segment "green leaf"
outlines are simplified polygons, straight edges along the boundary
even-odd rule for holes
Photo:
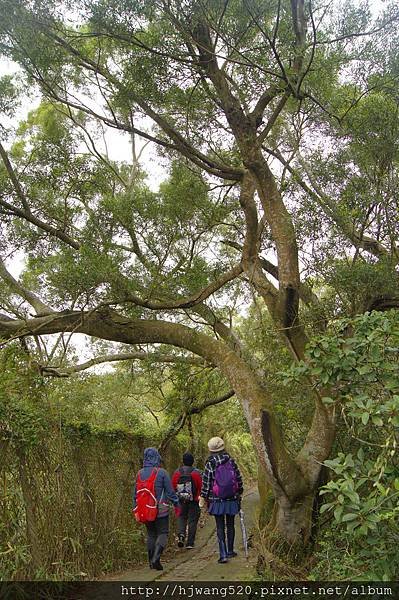
[[[329,397],[322,397],[322,402],[327,405],[333,404],[335,402],[334,399],[333,399]]]
[[[385,385],[389,390],[395,390],[399,388],[399,380],[395,378],[396,379],[392,378],[386,380]]]
[[[370,414],[366,412],[363,412],[361,418],[361,422],[362,420],[363,425],[367,425],[368,422],[370,417]]]
[[[343,522],[352,521],[355,519],[359,518],[359,515],[354,513],[346,513],[342,518],[342,520]]]
[[[325,503],[327,504],[323,504],[320,509],[320,514],[322,514],[331,508],[334,505],[331,503]]]
[[[363,462],[364,458],[364,451],[362,447],[360,447],[357,453],[357,457],[359,460],[359,461]]]
[[[375,486],[380,492],[381,494],[385,496],[387,493],[387,491],[381,483],[377,482],[376,481]]]
[[[334,511],[334,517],[337,522],[340,522],[341,518],[344,508],[343,506],[338,506]]]
[[[359,505],[360,501],[360,497],[359,496],[356,492],[350,490],[346,492],[347,497],[356,505]]]
[[[367,535],[369,529],[367,524],[366,523],[362,525],[361,525],[358,530],[357,533],[361,535]],[[368,556],[372,555],[372,552],[370,551],[365,551],[364,554],[364,556]]]
[[[352,521],[347,523],[346,528],[347,528],[347,532],[350,533],[354,531],[357,526],[358,528],[359,524],[360,523],[354,520]]]

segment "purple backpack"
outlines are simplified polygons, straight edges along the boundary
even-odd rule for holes
[[[228,461],[217,466],[212,491],[215,496],[221,499],[225,499],[234,497],[238,490],[238,484],[235,469],[230,459]]]

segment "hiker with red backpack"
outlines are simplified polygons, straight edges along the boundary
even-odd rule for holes
[[[222,564],[227,563],[228,559],[238,555],[234,550],[235,528],[234,521],[235,515],[239,513],[243,488],[242,478],[238,466],[226,451],[223,439],[216,437],[209,439],[208,447],[210,454],[205,465],[203,480],[199,503],[201,509],[208,503],[208,512],[215,517],[220,556],[218,562]]]
[[[186,544],[186,549],[193,549],[194,545],[198,521],[200,516],[199,497],[202,485],[202,479],[201,472],[197,469],[193,467],[194,462],[194,458],[192,454],[187,452],[183,456],[183,464],[180,468],[176,470],[172,477],[172,485],[176,492],[180,502],[181,508],[178,518],[178,545],[181,549]],[[187,531],[187,541],[186,538],[186,529]]]
[[[177,510],[179,506],[179,500],[174,490],[169,476],[165,469],[160,467],[161,458],[157,448],[147,448],[144,452],[143,468],[137,474],[133,495],[133,513],[137,521],[145,524],[147,531],[147,548],[150,568],[158,570],[164,570],[159,560],[167,543],[169,529],[169,504],[172,503]]]

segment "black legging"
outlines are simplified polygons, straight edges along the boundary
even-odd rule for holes
[[[219,544],[219,548],[220,558],[223,559],[227,557],[227,555],[233,553],[234,549],[235,529],[234,525],[234,521],[235,515],[215,515],[217,535]],[[226,543],[226,528],[227,530],[227,546]]]
[[[180,516],[178,518],[178,534],[186,537],[186,529],[188,524],[187,545],[190,546],[194,545],[198,521],[200,516],[200,510],[198,502],[192,501],[182,505],[181,510]]]
[[[167,544],[169,529],[169,520],[168,515],[164,517],[158,518],[152,522],[146,523],[147,533],[147,547],[150,560],[157,546],[163,549]]]

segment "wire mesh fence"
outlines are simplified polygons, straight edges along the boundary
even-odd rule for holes
[[[144,448],[155,443],[143,436],[119,432],[93,432],[86,428],[54,424],[46,428],[46,434],[33,444],[16,443],[11,436],[3,436],[0,447],[0,579],[71,579],[98,575],[102,572],[116,571],[126,568],[141,559],[145,552],[143,528],[136,525],[131,513],[131,495],[135,472],[140,468]],[[165,467],[171,469],[178,465],[180,451],[173,443],[164,454]]]

